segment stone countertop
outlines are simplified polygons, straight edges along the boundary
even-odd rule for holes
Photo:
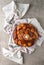
[[[29,17],[27,18],[32,17],[30,18],[34,17],[37,18],[43,28],[44,28],[44,0],[14,0],[17,2],[25,3],[29,3],[30,4],[30,8],[24,17],[25,18],[26,18]],[[34,53],[30,55],[28,54],[24,54],[24,60],[25,60],[23,65],[44,65],[44,40],[43,43],[41,47],[38,47]],[[7,47],[8,39],[9,36],[5,33],[4,33],[2,29],[3,29],[4,22],[3,19],[4,21],[3,16],[2,7],[6,5],[7,4],[13,0],[0,0],[0,49],[1,47],[1,43],[4,39],[4,41]],[[1,49],[0,52],[0,65],[20,65],[16,63],[9,60],[5,58],[1,55]]]

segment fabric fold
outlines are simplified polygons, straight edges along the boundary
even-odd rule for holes
[[[29,4],[25,4],[19,3],[13,1],[4,7],[3,8],[3,13],[4,11],[6,21],[9,23],[12,18],[14,18],[14,20],[21,18],[25,15],[29,7]]]
[[[14,54],[7,49],[3,48],[2,47],[2,52],[4,57],[8,59],[18,63],[21,64],[23,63],[23,57],[21,56],[21,52],[19,51],[18,50],[17,54]],[[16,62],[16,60],[17,60],[17,61]]]

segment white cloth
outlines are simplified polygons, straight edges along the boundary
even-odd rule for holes
[[[9,21],[14,17],[15,20],[23,17],[27,11],[29,7],[29,4],[16,3],[13,1],[7,5],[6,6],[2,8],[4,12],[5,16],[5,20],[10,23]]]
[[[35,52],[36,46],[41,46],[42,43],[44,39],[44,31],[40,24],[37,20],[38,19],[34,18],[29,19],[31,18],[21,19],[25,14],[27,11],[29,7],[29,4],[22,4],[18,3],[16,4],[13,0],[12,2],[3,8],[3,10],[5,14],[5,22],[4,29],[7,34],[9,34],[10,38],[9,36],[8,48],[2,48],[3,55],[7,58],[20,64],[23,64],[23,61],[22,52],[31,54],[34,50]],[[12,36],[12,34],[14,27],[18,24],[20,23],[30,23],[36,27],[38,31],[41,36],[40,38],[39,36],[39,38],[35,43],[33,46],[29,47],[22,47],[15,44],[14,43]],[[17,6],[18,6],[18,7],[17,8]],[[8,15],[7,16],[7,14],[8,14]]]

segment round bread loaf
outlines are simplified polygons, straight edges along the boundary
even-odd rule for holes
[[[30,46],[34,45],[35,41],[37,40],[39,36],[37,30],[32,24],[24,23],[20,23],[20,24],[16,26],[12,34],[15,45],[16,44],[20,46],[26,47],[30,47]]]

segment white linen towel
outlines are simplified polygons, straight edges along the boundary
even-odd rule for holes
[[[2,48],[2,52],[5,57],[11,60],[20,64],[23,64],[23,61],[22,52],[31,54],[34,50],[35,52],[36,46],[41,46],[42,43],[44,39],[44,31],[40,24],[37,20],[38,19],[34,18],[29,19],[31,18],[21,19],[25,14],[27,11],[29,7],[29,4],[27,4],[15,3],[13,0],[12,2],[4,7],[3,6],[3,10],[5,14],[5,21],[4,30],[8,35],[9,33],[9,38],[8,47],[6,48]],[[12,36],[12,32],[14,28],[17,24],[19,24],[20,23],[30,23],[36,27],[38,31],[41,36],[35,43],[33,46],[29,47],[22,47],[15,44],[14,44]]]

